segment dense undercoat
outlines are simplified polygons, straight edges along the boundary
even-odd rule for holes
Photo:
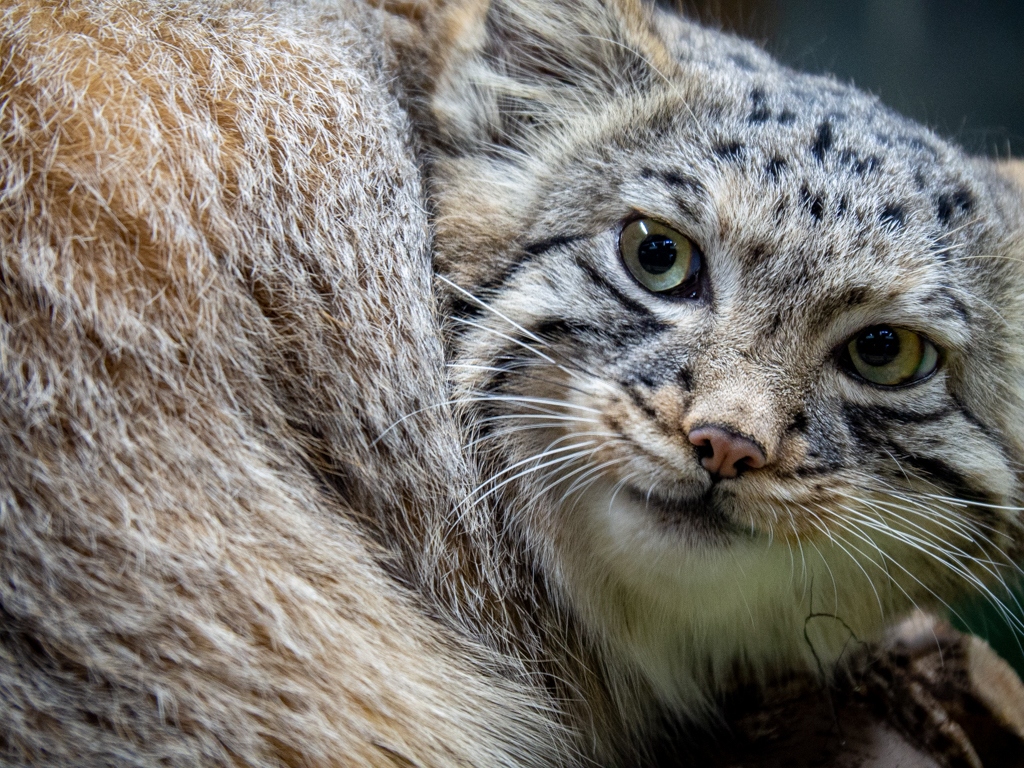
[[[629,2],[395,3],[384,50],[378,16],[356,4],[24,3],[1,15],[0,202],[0,568],[0,755],[10,763],[320,765],[552,765],[586,758],[633,765],[659,719],[697,716],[724,687],[815,663],[804,628],[822,660],[834,659],[853,630],[867,638],[914,602],[966,591],[968,579],[907,543],[875,531],[886,558],[914,564],[913,575],[871,570],[870,554],[851,552],[843,509],[819,499],[816,515],[778,501],[780,494],[865,485],[853,469],[920,495],[887,451],[951,495],[968,490],[997,505],[1019,505],[1021,318],[1020,207],[991,171],[846,87],[782,70],[754,48]],[[684,228],[706,251],[712,300],[698,307],[660,303],[628,278],[617,255],[617,229],[637,210]],[[859,388],[831,365],[830,348],[875,318],[922,325],[949,353],[928,388],[884,395]],[[742,476],[733,506],[718,499],[702,518],[687,499],[709,483],[683,433],[697,419],[725,422],[756,438],[770,460],[767,471]],[[1022,539],[1011,510],[944,504],[917,533],[991,555],[991,566],[946,553],[991,585]],[[430,289],[428,226],[404,121],[383,68],[397,60],[430,183],[436,255],[451,326],[443,338]],[[618,437],[548,475],[528,474],[499,487],[552,441],[609,429]],[[555,399],[523,414],[495,395]],[[557,418],[539,431],[508,432],[536,415]],[[631,472],[650,499],[620,493]],[[599,427],[558,417],[592,415]]]

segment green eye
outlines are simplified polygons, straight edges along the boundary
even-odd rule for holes
[[[921,380],[933,373],[938,368],[939,356],[936,347],[924,337],[909,330],[883,325],[866,328],[847,343],[846,350],[854,372],[863,379],[881,386],[897,386]]]
[[[635,279],[648,289],[657,293],[664,293],[692,283],[701,266],[700,252],[689,238],[653,219],[643,218],[632,221],[624,227],[620,237],[620,251],[625,265]]]

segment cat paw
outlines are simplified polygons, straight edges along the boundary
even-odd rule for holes
[[[919,612],[896,627],[885,641],[851,670],[854,691],[873,711],[947,768],[1016,768],[1024,765],[1024,685],[1010,666],[981,639],[961,633],[934,617]]]

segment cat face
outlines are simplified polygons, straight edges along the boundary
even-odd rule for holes
[[[912,605],[941,605],[968,588],[986,591],[1012,577],[1020,547],[1021,296],[1019,209],[988,170],[854,89],[784,70],[745,44],[627,4],[572,4],[577,14],[496,3],[474,21],[484,29],[435,99],[442,159],[438,163],[438,265],[452,296],[453,376],[486,478],[477,494],[498,504],[557,591],[623,662],[639,668],[663,698],[686,708],[732,678],[838,657],[852,638],[865,639]]]

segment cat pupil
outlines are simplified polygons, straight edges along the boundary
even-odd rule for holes
[[[900,351],[900,339],[894,330],[887,326],[880,326],[866,331],[857,338],[856,345],[857,351],[863,362],[870,366],[877,367],[884,366],[897,358]]]
[[[677,254],[676,246],[672,239],[664,235],[658,234],[650,234],[638,245],[637,257],[639,264],[643,269],[652,274],[662,274],[669,271],[675,263]]]

